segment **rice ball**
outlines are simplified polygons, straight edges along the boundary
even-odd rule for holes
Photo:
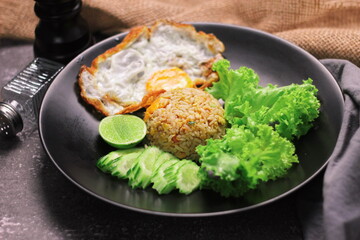
[[[224,117],[224,110],[218,100],[208,93],[204,91],[194,88],[178,88],[161,94],[146,110],[144,119],[147,125],[147,138],[151,145],[155,145],[163,150],[171,153],[181,159],[185,159],[198,160],[198,155],[195,150],[197,146],[206,144],[206,139],[213,138],[213,139],[220,138],[225,134],[226,121]]]

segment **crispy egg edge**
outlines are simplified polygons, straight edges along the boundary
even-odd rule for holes
[[[193,25],[166,20],[157,20],[150,28],[144,25],[131,28],[129,32],[125,37],[122,42],[100,54],[94,59],[89,67],[82,65],[78,75],[78,84],[80,88],[80,95],[85,102],[93,106],[101,113],[106,116],[112,115],[105,107],[105,103],[113,102],[115,104],[119,105],[119,113],[123,109],[135,104],[140,104],[136,102],[124,102],[120,104],[113,100],[112,100],[111,96],[104,96],[100,99],[88,96],[87,87],[84,76],[87,74],[94,76],[98,68],[99,64],[118,52],[128,47],[138,39],[144,35],[147,39],[151,39],[151,33],[155,31],[157,27],[164,24],[173,26],[187,32],[195,39],[207,44],[208,49],[216,56],[204,63],[204,68],[210,70],[204,73],[210,80],[202,85],[199,89],[203,89],[208,86],[213,82],[217,80],[217,77],[211,76],[211,65],[218,59],[222,58],[221,54],[225,49],[224,45],[214,34],[201,31],[197,31]]]

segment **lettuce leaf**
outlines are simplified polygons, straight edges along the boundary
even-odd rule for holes
[[[206,146],[197,146],[197,151],[200,156],[201,171],[204,176],[204,185],[218,192],[223,196],[240,196],[250,189],[254,189],[261,182],[272,180],[285,175],[287,171],[293,164],[299,162],[295,153],[295,147],[290,141],[280,136],[271,126],[265,125],[258,125],[250,127],[234,125],[228,129],[226,135],[221,139],[209,139]]]
[[[316,96],[318,90],[312,83],[312,79],[307,79],[301,84],[292,84],[288,86],[280,87],[270,84],[265,87],[259,86],[259,76],[250,68],[242,67],[237,70],[229,69],[230,64],[228,60],[220,60],[213,65],[213,69],[216,70],[219,75],[220,80],[211,86],[207,91],[217,98],[225,100],[225,117],[228,122],[233,125],[246,125],[267,124],[273,126],[279,134],[291,140],[294,136],[298,138],[307,133],[312,126],[312,122],[319,116],[320,103]]]
[[[247,91],[252,91],[259,87],[259,76],[252,69],[245,67],[241,67],[237,70],[229,69],[230,65],[229,60],[221,59],[213,64],[213,70],[216,71],[219,76],[220,81],[213,83],[213,87],[205,89],[216,98],[219,99],[223,99],[225,102],[237,98],[238,95],[252,95]]]

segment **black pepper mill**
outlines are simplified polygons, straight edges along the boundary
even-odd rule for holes
[[[93,39],[88,26],[85,20],[80,15],[82,4],[82,0],[35,0],[35,4],[34,9],[35,13],[40,19],[35,31],[34,53],[35,57],[41,57],[65,64],[67,63],[91,45],[93,44]]]

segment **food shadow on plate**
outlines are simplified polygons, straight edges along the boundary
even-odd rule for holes
[[[155,190],[150,187],[143,189],[132,189],[128,184],[127,180],[123,179],[117,179],[107,174],[103,179],[99,179],[95,188],[101,191],[101,195],[103,195],[114,204],[129,209],[146,213],[151,213],[156,215],[179,216],[190,216],[194,214],[200,217],[202,212],[211,209],[214,213],[223,211],[223,209],[228,209],[230,213],[233,206],[247,206],[250,204],[243,198],[227,198],[221,197],[218,193],[208,190],[197,190],[189,195],[180,194],[179,192],[173,190],[170,194],[159,195]],[[151,209],[150,211],[143,209]]]

